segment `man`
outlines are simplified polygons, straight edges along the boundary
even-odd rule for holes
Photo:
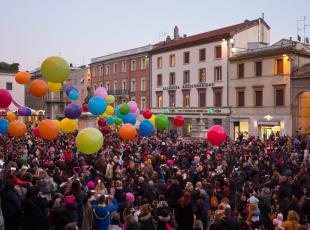
[[[217,227],[217,230],[241,230],[241,227],[237,220],[231,217],[231,207],[228,205],[227,204],[224,210],[224,215],[225,215]]]

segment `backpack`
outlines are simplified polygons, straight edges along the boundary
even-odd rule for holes
[[[219,201],[218,203],[218,198],[213,194],[210,199],[210,204],[212,208],[217,208]]]

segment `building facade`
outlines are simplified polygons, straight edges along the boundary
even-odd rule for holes
[[[267,138],[272,133],[279,133],[283,135],[290,135],[294,134],[293,129],[292,114],[293,110],[292,87],[292,72],[305,64],[310,62],[310,50],[309,46],[289,40],[283,39],[278,42],[270,46],[261,43],[253,44],[245,51],[236,52],[230,59],[229,74],[229,94],[231,111],[230,126],[230,136],[236,139],[240,132],[245,135],[258,136],[262,138]]]
[[[116,104],[118,104],[132,100],[137,102],[139,108],[142,110],[150,108],[150,73],[151,75],[150,66],[150,52],[153,48],[152,44],[147,46],[141,47],[108,55],[92,59],[90,64],[91,82],[93,92],[98,87],[103,86],[108,90],[108,94],[116,96]]]
[[[171,119],[178,114],[182,114],[186,119],[186,125],[183,131],[188,134],[196,124],[202,120],[206,128],[216,124],[222,125],[229,132],[230,125],[229,118],[230,113],[228,89],[229,59],[233,52],[248,48],[250,42],[258,42],[269,43],[269,26],[261,19],[257,19],[252,21],[247,20],[242,23],[191,36],[186,36],[180,37],[179,32],[177,27],[175,27],[173,40],[169,37],[152,50],[152,78],[151,85],[152,93],[151,97],[152,105],[152,109],[154,113],[165,113]]]

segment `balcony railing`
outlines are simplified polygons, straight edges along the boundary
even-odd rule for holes
[[[111,95],[119,96],[124,95],[129,95],[130,91],[129,93],[129,90],[112,90],[108,91],[108,94]]]

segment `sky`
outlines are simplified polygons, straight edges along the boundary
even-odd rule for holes
[[[178,24],[181,35],[191,35],[243,22],[246,18],[250,20],[260,17],[264,13],[266,22],[271,26],[271,43],[275,42],[282,38],[296,37],[297,29],[297,19],[302,19],[306,15],[309,26],[306,33],[310,38],[310,0],[218,0],[113,0],[0,0],[0,62],[4,61],[9,63],[18,62],[21,70],[32,70],[38,67],[45,58],[56,55],[64,58],[75,65],[89,64],[91,58],[106,55],[111,53],[159,42],[165,38],[164,34],[173,35],[173,27]],[[303,31],[299,32],[303,37]]]

